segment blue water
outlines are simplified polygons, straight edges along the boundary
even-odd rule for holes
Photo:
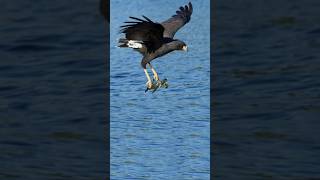
[[[266,180],[275,179],[279,180],[320,179],[320,164],[319,127],[320,107],[319,103],[320,91],[319,80],[320,76],[319,51],[320,46],[319,1],[252,1],[248,0],[238,1],[225,0],[216,2],[215,23],[215,33],[216,37],[214,54],[215,92],[215,106],[213,110],[216,114],[213,129],[214,153],[213,157],[215,170],[214,175],[215,179],[225,179]]]
[[[39,180],[50,179],[54,180],[69,179],[102,179],[106,177],[106,142],[104,137],[106,132],[105,126],[107,117],[106,112],[106,81],[104,31],[103,19],[99,12],[99,1],[83,1],[78,4],[76,0],[66,1],[1,1],[0,22],[0,153],[0,180],[20,179]]]
[[[145,0],[135,1],[111,0],[110,48],[110,80],[111,98],[110,102],[111,130],[111,179],[115,180],[134,179],[197,179],[202,180],[209,179],[210,169],[210,69],[210,37],[209,1],[198,0],[192,2],[194,6],[194,12],[190,22],[177,33],[175,37],[184,41],[189,47],[189,52],[173,52],[151,62],[159,74],[160,78],[167,78],[169,83],[169,89],[161,89],[153,93],[144,93],[146,80],[143,70],[140,65],[141,55],[133,50],[116,48],[117,40],[122,35],[118,33],[119,26],[131,16],[140,17],[144,15],[157,22],[161,22],[172,16],[180,6],[188,3],[188,1],[151,1]]]

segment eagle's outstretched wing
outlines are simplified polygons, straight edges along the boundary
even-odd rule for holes
[[[189,2],[188,7],[186,4],[185,7],[180,6],[180,10],[179,10],[175,12],[177,13],[167,20],[161,23],[161,24],[164,28],[164,37],[166,37],[173,38],[176,32],[187,23],[190,21],[192,12],[193,10],[191,2]]]
[[[148,18],[144,16],[145,20],[134,17],[129,17],[132,19],[137,21],[132,21],[126,22],[125,21],[126,25],[120,26],[122,28],[120,32],[125,34],[127,40],[131,40],[142,41],[145,46],[147,47],[147,51],[149,52],[153,52],[157,49],[161,47],[163,43],[163,36],[164,28],[161,24],[157,23],[155,23]]]

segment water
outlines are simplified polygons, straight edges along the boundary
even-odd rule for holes
[[[214,56],[215,81],[216,92],[215,96],[216,104],[214,111],[216,115],[213,127],[214,153],[213,157],[215,170],[214,175],[216,179],[244,179],[248,180],[273,179],[289,180],[296,179],[320,179],[319,155],[320,151],[318,131],[320,127],[319,118],[320,109],[319,102],[320,93],[319,79],[320,75],[319,54],[320,41],[319,10],[320,1],[264,1],[217,1],[215,14],[216,24],[216,37]]]
[[[319,49],[320,45],[319,2],[310,0],[304,1],[235,1],[217,1],[212,23],[216,23],[214,31],[215,38],[213,49],[214,101],[213,114],[213,162],[215,179],[243,179],[247,180],[274,179],[288,180],[297,179],[320,179],[320,171],[318,131],[320,127],[319,120]],[[0,122],[0,179],[40,179],[104,179],[106,168],[105,121],[107,117],[105,56],[103,20],[98,11],[99,1],[81,1],[37,1],[1,1],[0,22]],[[168,78],[170,87],[153,93],[144,94],[146,79],[140,65],[140,55],[132,50],[115,48],[118,28],[127,17],[145,15],[155,20],[165,20],[180,6],[188,1],[125,1],[111,1],[111,128],[111,179],[209,179],[209,38],[209,8],[208,1],[193,1],[194,13],[190,22],[175,35],[189,45],[189,53],[176,52],[155,60],[153,64],[162,78]]]
[[[105,92],[106,88],[105,52],[103,19],[99,12],[99,1],[83,1],[79,3],[74,0],[69,1],[1,1],[0,22],[0,58],[0,122],[0,178],[5,180],[18,179],[42,180],[47,179],[103,179],[106,175],[106,143],[104,139],[105,131],[104,127],[107,119],[106,112]]]
[[[111,179],[115,180],[134,179],[197,179],[202,180],[209,179],[210,167],[210,140],[209,136],[210,131],[210,54],[209,1],[198,0],[192,2],[194,6],[194,12],[190,22],[177,33],[175,37],[184,41],[189,47],[189,52],[174,52],[153,61],[152,64],[159,73],[160,78],[167,78],[169,83],[169,89],[161,89],[153,93],[144,93],[146,80],[143,70],[140,65],[141,55],[133,50],[116,48],[117,40],[122,35],[118,34],[120,25],[131,16],[140,17],[144,15],[155,21],[161,22],[173,15],[177,8],[188,3],[188,1],[156,1],[152,2],[147,0],[135,1],[111,0],[110,48],[110,73],[111,77],[110,81],[111,97],[110,105],[111,127]]]

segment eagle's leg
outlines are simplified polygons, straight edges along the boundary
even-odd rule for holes
[[[152,82],[150,77],[147,71],[148,70],[144,68],[144,71],[146,76],[148,80],[147,84],[146,82],[147,88],[149,88],[149,90],[152,86]]]
[[[154,77],[155,80],[158,81],[160,80],[158,74],[155,70],[151,64],[152,63],[148,63],[148,64],[150,67],[153,73]]]

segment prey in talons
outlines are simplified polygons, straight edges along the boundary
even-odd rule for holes
[[[154,78],[153,80],[149,85],[149,82],[147,82],[148,84],[146,85],[147,87],[145,91],[145,92],[150,91],[153,93],[159,88],[168,88],[169,85],[168,84],[167,79],[160,80],[156,81]]]
[[[152,81],[149,75],[149,72],[148,74],[146,67],[144,70],[146,76],[148,80],[146,84],[147,87],[145,91],[146,93],[149,89],[153,94],[158,88],[165,87],[163,88],[168,88],[168,86],[167,79],[161,80],[160,79],[158,74],[151,64],[150,62],[148,63],[147,63],[151,69],[151,70],[153,74],[153,78]]]

